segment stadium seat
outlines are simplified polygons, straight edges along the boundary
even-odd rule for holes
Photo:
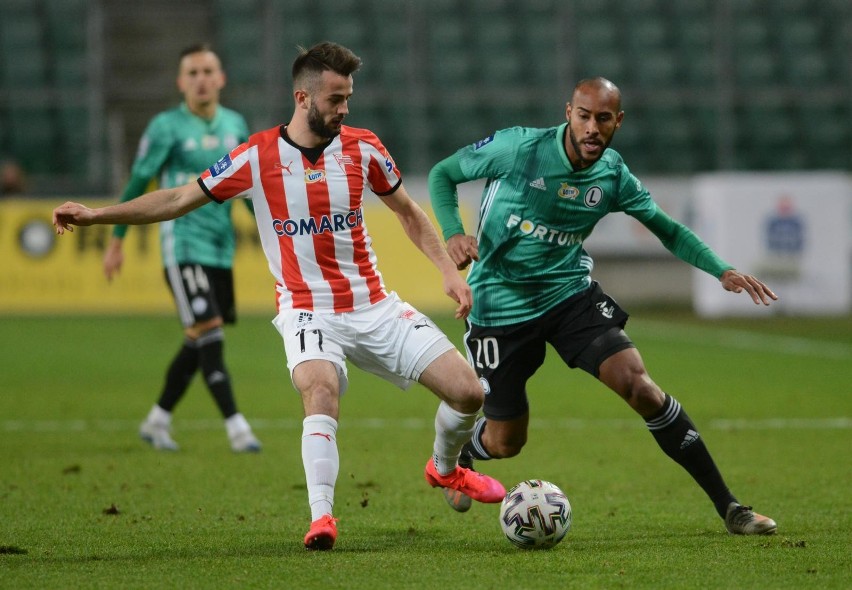
[[[823,85],[830,84],[833,77],[831,73],[827,55],[815,49],[807,49],[796,53],[795,55],[790,55],[786,61],[786,66],[784,69],[788,79],[793,85]]]
[[[670,6],[676,15],[680,26],[686,25],[695,19],[711,19],[717,5],[717,0],[679,0],[676,2],[672,2]]]
[[[471,51],[465,50],[466,32],[461,22],[443,24],[437,23],[430,23],[428,30],[428,44],[431,57],[426,66],[428,77],[438,88],[455,87],[463,86],[469,84],[474,73],[474,65]]]
[[[668,34],[670,26],[666,20],[660,16],[637,15],[638,18],[631,19],[626,27],[627,37],[627,46],[632,49],[637,51],[641,51],[645,49],[659,49],[669,46]]]
[[[839,152],[845,155],[847,164],[852,160],[852,132],[848,126],[840,123],[850,120],[850,104],[839,97],[834,99],[809,101],[808,103],[798,105],[794,112],[798,127],[802,130],[803,141],[809,146],[809,150],[819,155],[819,159],[833,159],[835,153]]]
[[[5,18],[0,21],[0,67],[3,73],[4,83],[13,88],[39,88],[44,84],[46,77],[46,66],[47,62],[42,25],[36,14],[21,13],[16,15],[13,19]]]
[[[737,122],[736,133],[737,165],[742,169],[768,169],[795,168],[794,148],[801,145],[802,138],[797,132],[790,108],[779,100],[772,103],[767,100],[755,100],[736,109]]]
[[[256,33],[261,27],[261,23],[252,17],[241,19],[229,19],[224,25],[219,28],[217,45],[223,59],[226,69],[229,83],[237,85],[246,84],[256,84],[263,80],[265,71],[262,59],[257,59],[265,54],[262,36]]]
[[[10,109],[9,121],[10,127],[11,151],[27,171],[38,173],[51,173],[55,165],[53,150],[57,147],[54,142],[56,125],[52,113],[45,109],[27,107]]]
[[[576,43],[574,44],[578,52],[585,57],[591,58],[599,52],[612,52],[621,50],[621,45],[623,41],[620,34],[620,30],[616,23],[611,21],[591,21],[578,27],[576,34]]]
[[[648,49],[642,52],[633,62],[631,68],[632,80],[641,87],[648,87],[662,90],[671,89],[678,85],[678,65],[674,55],[670,50],[659,49],[655,50]]]
[[[776,56],[767,50],[754,49],[746,52],[737,52],[734,56],[734,74],[736,82],[745,88],[764,87],[777,84],[779,77],[779,66]]]
[[[85,23],[87,19],[89,4],[86,0],[48,0],[45,5],[45,14],[48,27],[48,36],[56,55],[66,52],[80,53],[85,51],[87,40],[87,28],[79,23]]]
[[[54,58],[54,80],[58,89],[62,90],[65,89],[69,90],[83,88],[88,80],[88,66],[86,53],[80,52],[69,52],[63,51],[56,54]]]

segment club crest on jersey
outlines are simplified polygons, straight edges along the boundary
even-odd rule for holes
[[[345,172],[345,166],[349,165],[353,165],[353,161],[351,156],[340,153],[335,153],[334,157],[337,163],[341,170]]]
[[[602,202],[603,198],[603,193],[602,189],[598,186],[593,186],[587,190],[584,197],[584,201],[587,207],[593,208],[598,206]]]
[[[232,166],[232,161],[229,154],[227,154],[209,168],[210,173],[212,177],[216,177],[224,172]]]
[[[474,143],[473,148],[474,150],[478,150],[493,141],[495,135],[493,134],[489,136]]]
[[[571,186],[566,182],[561,182],[561,185],[557,192],[558,197],[564,199],[575,199],[579,194],[579,189],[575,187]]]
[[[314,170],[309,168],[305,170],[305,175],[304,173],[305,182],[310,184],[311,183],[321,182],[325,180],[326,175],[324,170]]]

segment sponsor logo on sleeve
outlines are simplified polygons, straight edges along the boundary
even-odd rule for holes
[[[489,136],[476,142],[475,142],[473,146],[474,150],[478,150],[492,142],[494,138],[494,134]]]
[[[227,170],[232,166],[232,162],[229,154],[223,157],[212,166],[209,169],[210,173],[213,178],[218,176]]]

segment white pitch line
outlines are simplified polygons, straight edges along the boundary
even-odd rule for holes
[[[763,334],[742,330],[737,330],[707,326],[692,326],[686,327],[682,324],[650,320],[643,321],[639,330],[645,330],[656,338],[683,341],[693,343],[702,342],[734,349],[779,353],[793,356],[816,357],[837,360],[852,360],[852,345],[846,343],[797,337]]]
[[[718,419],[708,420],[702,429],[713,430],[852,430],[852,418],[846,417],[808,418]],[[119,420],[115,419],[93,420],[0,420],[0,432],[11,433],[88,432],[135,432],[139,425],[139,420]],[[641,419],[534,419],[530,421],[530,430],[566,431],[644,429]],[[357,419],[344,419],[339,430],[381,430],[388,429],[417,430],[433,430],[434,422],[430,419],[408,418],[397,420],[379,418]],[[258,431],[296,431],[302,429],[301,419],[264,419],[252,418],[252,427]],[[212,431],[225,429],[221,420],[207,419],[177,419],[173,422],[176,431]]]

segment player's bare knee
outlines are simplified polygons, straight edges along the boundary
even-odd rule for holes
[[[319,381],[313,383],[301,390],[304,409],[306,415],[319,414],[324,414],[336,417],[338,413],[339,401],[339,397],[336,388],[327,383]]]
[[[664,401],[664,395],[658,386],[649,379],[642,379],[634,382],[625,399],[632,409],[644,417],[652,414],[661,408]]]
[[[454,394],[451,406],[458,411],[467,414],[477,413],[481,408],[484,402],[484,393],[481,386],[476,379],[470,381],[466,380],[465,382],[459,385],[458,389]]]
[[[520,453],[526,442],[526,436],[522,439],[515,439],[491,442],[487,444],[488,452],[492,458],[508,458],[516,456]]]

